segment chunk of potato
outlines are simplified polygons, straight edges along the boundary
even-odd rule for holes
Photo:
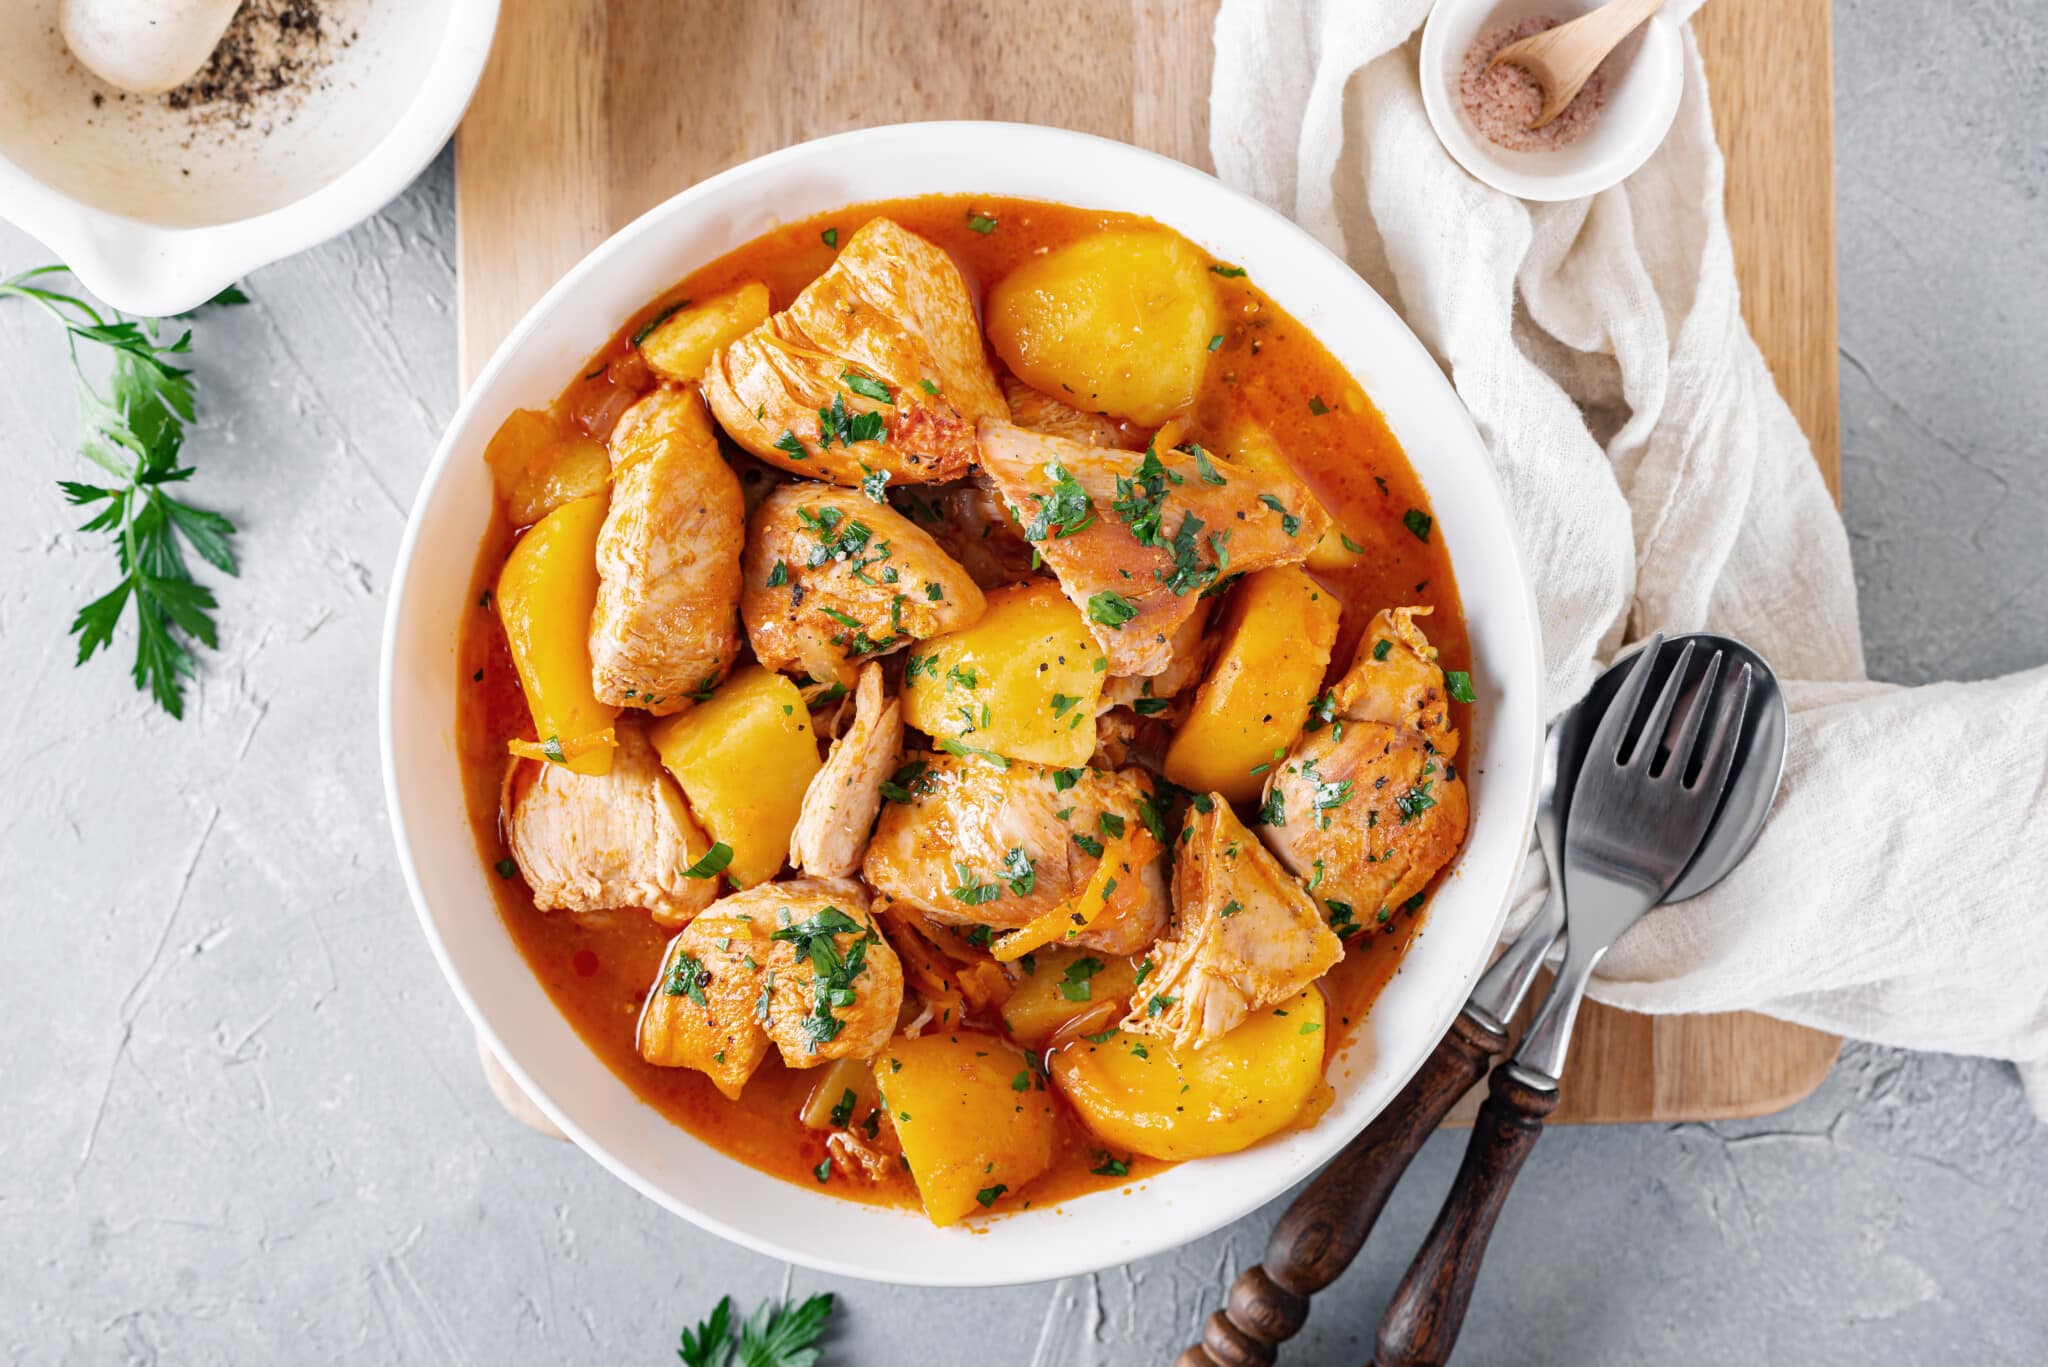
[[[906,723],[936,738],[1060,768],[1086,764],[1096,745],[1095,715],[1106,676],[1106,660],[1076,609],[1052,581],[1042,580],[989,592],[986,612],[971,626],[915,645],[905,670],[904,715]]]
[[[1077,1038],[1052,1058],[1052,1077],[1092,1131],[1109,1145],[1168,1160],[1208,1157],[1238,1151],[1295,1123],[1315,1097],[1323,1075],[1325,1010],[1323,998],[1312,986],[1277,1007],[1261,1010],[1230,1031],[1194,1051],[1181,1052],[1160,1039],[1120,1031],[1100,1043]]]
[[[1255,571],[1231,592],[1219,627],[1217,652],[1187,715],[1166,748],[1163,767],[1169,780],[1195,791],[1220,793],[1233,802],[1256,801],[1267,771],[1299,738],[1327,669],[1340,624],[1341,606],[1333,594],[1296,566]]]
[[[531,526],[559,507],[580,498],[603,494],[609,484],[610,464],[604,445],[585,435],[563,430],[546,414],[532,410],[515,410],[494,434],[484,453],[500,496],[505,498],[508,518],[514,527]]]
[[[847,1129],[865,1119],[880,1101],[871,1064],[866,1060],[847,1057],[836,1059],[826,1065],[799,1112],[799,1118],[806,1127],[817,1130]]]
[[[770,298],[767,286],[753,281],[680,310],[660,322],[639,343],[639,349],[649,366],[665,378],[679,383],[700,380],[708,369],[715,353],[768,319]]]
[[[681,787],[694,814],[712,839],[733,849],[727,873],[739,887],[751,887],[774,876],[784,862],[807,786],[822,767],[808,709],[793,681],[755,664],[732,675],[705,701],[687,711],[657,721],[648,733],[665,766]]]
[[[991,1036],[961,1033],[893,1039],[874,1062],[874,1075],[928,1217],[937,1225],[949,1225],[1020,1190],[1051,1164],[1055,1133],[1054,1110],[1043,1080],[1020,1050]]]
[[[1032,971],[1017,984],[1001,1010],[1005,1026],[1012,1038],[1032,1049],[1043,1048],[1057,1034],[1070,1028],[1104,1029],[1124,1016],[1135,987],[1135,969],[1130,958],[1081,950],[1047,949],[1032,954]]]
[[[1080,407],[1154,427],[1193,403],[1209,357],[1211,343],[1222,331],[1221,315],[1204,255],[1177,233],[1158,227],[1103,231],[1026,261],[996,283],[988,298],[987,335],[1009,369],[1033,388]]]
[[[591,497],[571,501],[547,515],[521,537],[500,572],[493,597],[541,744],[555,743],[573,772],[597,776],[610,772],[613,743],[594,739],[611,727],[618,711],[595,698],[588,644],[589,625],[597,594],[596,541],[607,511],[605,498]]]

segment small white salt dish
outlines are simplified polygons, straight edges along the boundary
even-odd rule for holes
[[[255,105],[245,124],[194,117],[154,97],[123,96],[75,61],[58,30],[59,0],[6,0],[0,6],[0,215],[56,253],[91,294],[131,315],[165,317],[191,309],[256,268],[339,235],[384,207],[422,171],[451,135],[478,84],[496,27],[500,0],[326,0],[321,10],[337,38],[315,80],[295,101]]]
[[[1615,185],[1637,170],[1661,144],[1675,116],[1685,82],[1679,26],[1663,13],[1654,16],[1623,41],[1607,59],[1605,104],[1587,132],[1567,146],[1541,151],[1517,151],[1492,142],[1474,123],[1458,90],[1465,56],[1482,33],[1541,14],[1565,23],[1598,8],[1598,0],[1439,0],[1425,25],[1420,48],[1419,80],[1427,114],[1437,135],[1460,166],[1487,185],[1529,201],[1561,201],[1585,197]]]

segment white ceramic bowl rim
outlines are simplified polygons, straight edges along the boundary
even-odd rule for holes
[[[496,28],[501,0],[453,0],[436,55],[408,107],[383,138],[340,175],[298,200],[250,218],[204,227],[166,227],[102,209],[48,184],[0,154],[0,203],[4,217],[56,254],[88,291],[115,308],[135,316],[168,317],[195,308],[253,270],[322,243],[375,214],[408,186],[453,134],[480,80]]]
[[[643,1194],[702,1227],[762,1253],[841,1275],[920,1285],[998,1285],[1080,1274],[1181,1246],[1267,1202],[1326,1160],[1401,1088],[1451,1023],[1497,938],[1531,827],[1540,739],[1538,621],[1504,498],[1476,429],[1437,366],[1391,310],[1340,259],[1272,210],[1179,162],[1086,134],[1008,123],[929,123],[881,127],[813,141],[743,164],[684,191],[620,230],[563,277],[510,333],[463,401],[424,478],[398,556],[384,636],[379,708],[386,795],[402,868],[425,934],[459,1001],[517,1083],[578,1145]],[[830,1199],[732,1160],[647,1107],[586,1050],[505,935],[466,820],[453,738],[457,626],[490,499],[481,448],[512,408],[548,400],[626,315],[686,273],[781,222],[878,199],[973,192],[1151,214],[1238,265],[1336,354],[1374,397],[1427,487],[1461,584],[1481,703],[1463,760],[1473,793],[1471,834],[1400,970],[1330,1068],[1340,1098],[1321,1122],[1226,1157],[1183,1164],[1139,1184],[1001,1218],[974,1230],[934,1230],[919,1214]]]

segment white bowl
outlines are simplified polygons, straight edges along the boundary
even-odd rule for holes
[[[1391,310],[1336,257],[1272,210],[1177,162],[1095,137],[1031,126],[958,122],[891,126],[809,142],[731,169],[661,204],[599,246],[535,305],[496,353],[458,412],[423,483],[400,552],[385,631],[380,710],[387,797],[402,866],[428,937],[456,994],[519,1084],[574,1142],[647,1196],[704,1227],[764,1253],[839,1274],[912,1284],[968,1286],[1044,1280],[1113,1265],[1183,1244],[1254,1209],[1318,1166],[1396,1093],[1449,1026],[1495,942],[1531,825],[1539,743],[1537,619],[1504,500],[1473,424],[1434,362]],[[995,1219],[979,1229],[935,1229],[918,1213],[862,1206],[771,1177],[719,1153],[641,1102],[590,1053],[551,1002],[504,928],[466,817],[455,743],[456,645],[471,570],[493,503],[483,447],[513,408],[547,402],[629,314],[686,273],[780,223],[862,201],[947,192],[1016,196],[1157,216],[1249,276],[1315,333],[1376,400],[1426,486],[1459,580],[1470,630],[1479,698],[1468,763],[1473,821],[1467,843],[1399,972],[1330,1071],[1340,1098],[1317,1125],[1225,1158],[1188,1163],[1141,1183]]]
[[[1566,147],[1545,151],[1515,151],[1489,140],[1473,123],[1457,90],[1464,56],[1482,32],[1540,14],[1567,21],[1599,7],[1601,0],[1438,0],[1425,26],[1419,56],[1419,79],[1428,118],[1447,150],[1464,169],[1487,185],[1527,200],[1558,201],[1586,197],[1617,184],[1638,169],[1663,141],[1676,113],[1685,82],[1679,26],[1662,12],[1631,34],[1607,59],[1609,78],[1605,108],[1584,135]]]
[[[56,252],[88,290],[119,310],[142,316],[168,316],[196,306],[251,270],[336,236],[382,208],[424,168],[452,133],[478,83],[496,26],[499,0],[331,0],[322,13],[353,40],[333,46],[319,86],[303,95],[288,119],[272,119],[276,104],[258,103],[258,123],[241,130],[199,122],[151,97],[126,99],[72,59],[57,28],[58,0],[12,0],[0,7],[0,214]]]

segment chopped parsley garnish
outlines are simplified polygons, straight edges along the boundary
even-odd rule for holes
[[[1050,704],[1055,717],[1063,715],[1067,709],[1077,704],[1081,700],[1077,697],[1055,692],[1050,699]]]
[[[1146,1008],[1146,1014],[1148,1018],[1156,1017],[1177,1002],[1179,998],[1174,996],[1155,994],[1149,998]]]
[[[964,864],[955,864],[959,882],[949,893],[952,898],[966,905],[983,905],[999,899],[1002,894],[1002,884],[991,881],[977,881]]]
[[[977,1201],[985,1208],[991,1207],[1008,1189],[1005,1184],[998,1183],[990,1187],[980,1189],[976,1194]],[[989,229],[977,231],[985,231],[992,230],[993,224],[991,220]]]
[[[1118,476],[1116,480],[1117,497],[1112,504],[1113,509],[1142,545],[1157,545],[1161,543],[1160,527],[1169,477],[1179,482],[1161,463],[1155,449],[1148,448],[1133,477]]]
[[[801,440],[788,428],[772,443],[775,448],[782,451],[794,460],[801,461],[808,459],[809,453]]]
[[[843,1090],[841,1098],[834,1104],[829,1117],[830,1125],[836,1128],[845,1128],[850,1122],[857,1103],[856,1093],[850,1087]]]
[[[1214,466],[1207,453],[1198,443],[1186,448],[1195,459],[1198,476],[1206,483],[1215,486],[1225,486],[1228,482],[1227,478]]]
[[[1267,796],[1259,809],[1256,820],[1260,824],[1276,827],[1282,827],[1286,824],[1284,794],[1280,788],[1276,787]]]
[[[1079,1002],[1091,1000],[1091,990],[1090,980],[1105,967],[1101,961],[1091,956],[1078,959],[1068,966],[1059,985],[1060,994],[1066,1001]]]
[[[508,880],[512,878],[517,870],[516,862],[509,858],[496,861],[493,867],[500,879]]]
[[[846,448],[858,442],[885,440],[885,420],[879,411],[852,412],[846,407],[843,394],[835,394],[829,407],[818,410],[820,425],[820,449],[828,449],[835,439]]]
[[[1138,610],[1129,600],[1114,591],[1104,590],[1092,595],[1088,603],[1088,615],[1092,621],[1119,630],[1138,615]]]
[[[1395,798],[1395,804],[1400,814],[1402,824],[1406,824],[1437,804],[1429,791],[1434,781],[1426,779]]]
[[[929,378],[922,378],[917,382],[924,393],[930,396],[936,396],[940,394],[940,386]]]
[[[1098,814],[1098,827],[1104,834],[1113,838],[1122,837],[1126,828],[1126,821],[1122,816],[1105,811]]]
[[[827,1183],[832,1175],[833,1164],[831,1159],[829,1157],[820,1161],[812,1171],[815,1178],[821,1184]]]
[[[1212,336],[1207,346],[1207,350],[1213,353],[1221,348],[1224,338],[1222,334],[1217,334]]]
[[[1433,523],[1431,516],[1417,509],[1411,508],[1404,513],[1402,520],[1407,529],[1420,541],[1427,543]]]
[[[894,405],[894,394],[882,382],[849,367],[842,371],[841,380],[849,390],[863,397],[882,403]]]
[[[1331,928],[1340,938],[1349,935],[1358,929],[1353,908],[1350,903],[1331,898],[1324,901],[1330,913]]]
[[[672,997],[686,996],[699,1006],[708,1006],[708,1001],[703,989],[707,974],[702,961],[686,952],[678,955],[664,984],[665,995]]]
[[[1035,887],[1035,863],[1022,846],[1012,847],[1006,852],[1002,866],[1002,873],[1013,895],[1020,897],[1028,896]]]
[[[1298,1034],[1304,1036],[1318,1032],[1322,1027],[1320,1022],[1309,1021],[1302,1024],[1299,1029]]]
[[[788,569],[785,561],[778,557],[772,567],[766,581],[768,587],[782,587],[788,582]]]
[[[1024,529],[1025,538],[1039,543],[1049,537],[1064,538],[1075,534],[1095,522],[1095,508],[1087,492],[1058,461],[1051,461],[1043,468],[1051,483],[1051,493],[1029,495],[1037,507],[1031,520]]]
[[[541,747],[546,758],[552,762],[566,764],[567,760],[559,735],[551,734],[543,743]]]
[[[1203,590],[1213,584],[1228,562],[1226,546],[1229,531],[1211,536],[1207,539],[1215,560],[1209,564],[1203,564],[1198,547],[1198,538],[1205,524],[1191,513],[1185,513],[1169,547],[1175,567],[1171,576],[1161,575],[1163,582],[1178,597],[1192,591]]]
[[[1163,817],[1152,799],[1149,795],[1140,795],[1135,802],[1140,819],[1154,839],[1163,846],[1168,842],[1168,835]]]
[[[1084,833],[1074,832],[1071,838],[1077,846],[1092,857],[1100,858],[1104,852],[1105,847],[1102,841]]]
[[[803,1019],[802,1033],[811,1053],[840,1034],[844,1022],[832,1014],[833,1008],[852,1006],[857,998],[851,983],[864,971],[867,946],[879,938],[878,933],[834,906],[826,906],[805,920],[782,927],[769,938],[792,943],[799,959],[808,959],[813,971],[813,1011]],[[834,937],[848,933],[860,936],[842,953]]]
[[[1172,699],[1158,698],[1140,698],[1133,701],[1132,706],[1134,711],[1143,716],[1155,715],[1164,711],[1171,706]]]
[[[711,879],[722,873],[730,865],[734,853],[731,847],[722,842],[717,842],[701,857],[683,871],[683,876],[695,879]]]
[[[1376,661],[1383,661],[1387,659],[1392,649],[1392,642],[1385,638],[1378,638],[1372,648],[1372,658]]]
[[[941,738],[938,742],[939,748],[958,757],[978,757],[1001,769],[1007,770],[1010,766],[1010,759],[991,750],[968,745],[954,738]]]
[[[1022,1092],[1030,1090],[1031,1086],[1031,1075],[1028,1068],[1018,1072],[1013,1078],[1011,1084],[1013,1091]]]
[[[992,234],[998,226],[996,219],[980,214],[970,212],[967,216],[967,225],[970,230],[983,235]]]
[[[1153,970],[1154,964],[1152,958],[1148,957],[1142,960],[1137,970],[1134,980],[1134,986],[1141,985]]]
[[[888,470],[871,470],[863,463],[864,474],[860,484],[863,493],[875,503],[887,505],[887,489],[891,476]]]
[[[1300,518],[1290,512],[1279,498],[1269,493],[1260,493],[1259,500],[1262,504],[1281,515],[1282,527],[1286,535],[1292,537],[1298,534],[1301,524]]]
[[[1218,914],[1223,918],[1229,918],[1242,910],[1242,904],[1235,899],[1230,899]]]
[[[1056,770],[1052,772],[1051,778],[1056,791],[1065,791],[1075,786],[1087,772],[1084,766]]]
[[[880,787],[879,791],[884,798],[892,802],[907,803],[913,800],[913,794],[922,791],[923,779],[929,768],[928,763],[922,760],[914,760],[901,765]]]
[[[1321,416],[1329,413],[1329,408],[1320,395],[1312,395],[1308,401],[1308,408],[1313,415]]]
[[[1213,273],[1225,278],[1242,278],[1247,274],[1243,268],[1235,266],[1212,265],[1208,269]]]
[[[1340,540],[1345,550],[1353,554],[1364,554],[1364,547],[1345,534],[1340,532]]]
[[[1446,671],[1445,675],[1448,693],[1453,700],[1462,703],[1473,703],[1476,699],[1469,671]]]
[[[836,249],[838,242],[838,230],[836,226],[823,230],[820,235],[821,240],[827,247]]]
[[[685,299],[671,304],[661,310],[635,332],[631,339],[631,345],[637,348],[664,322],[686,306],[692,301]]]

